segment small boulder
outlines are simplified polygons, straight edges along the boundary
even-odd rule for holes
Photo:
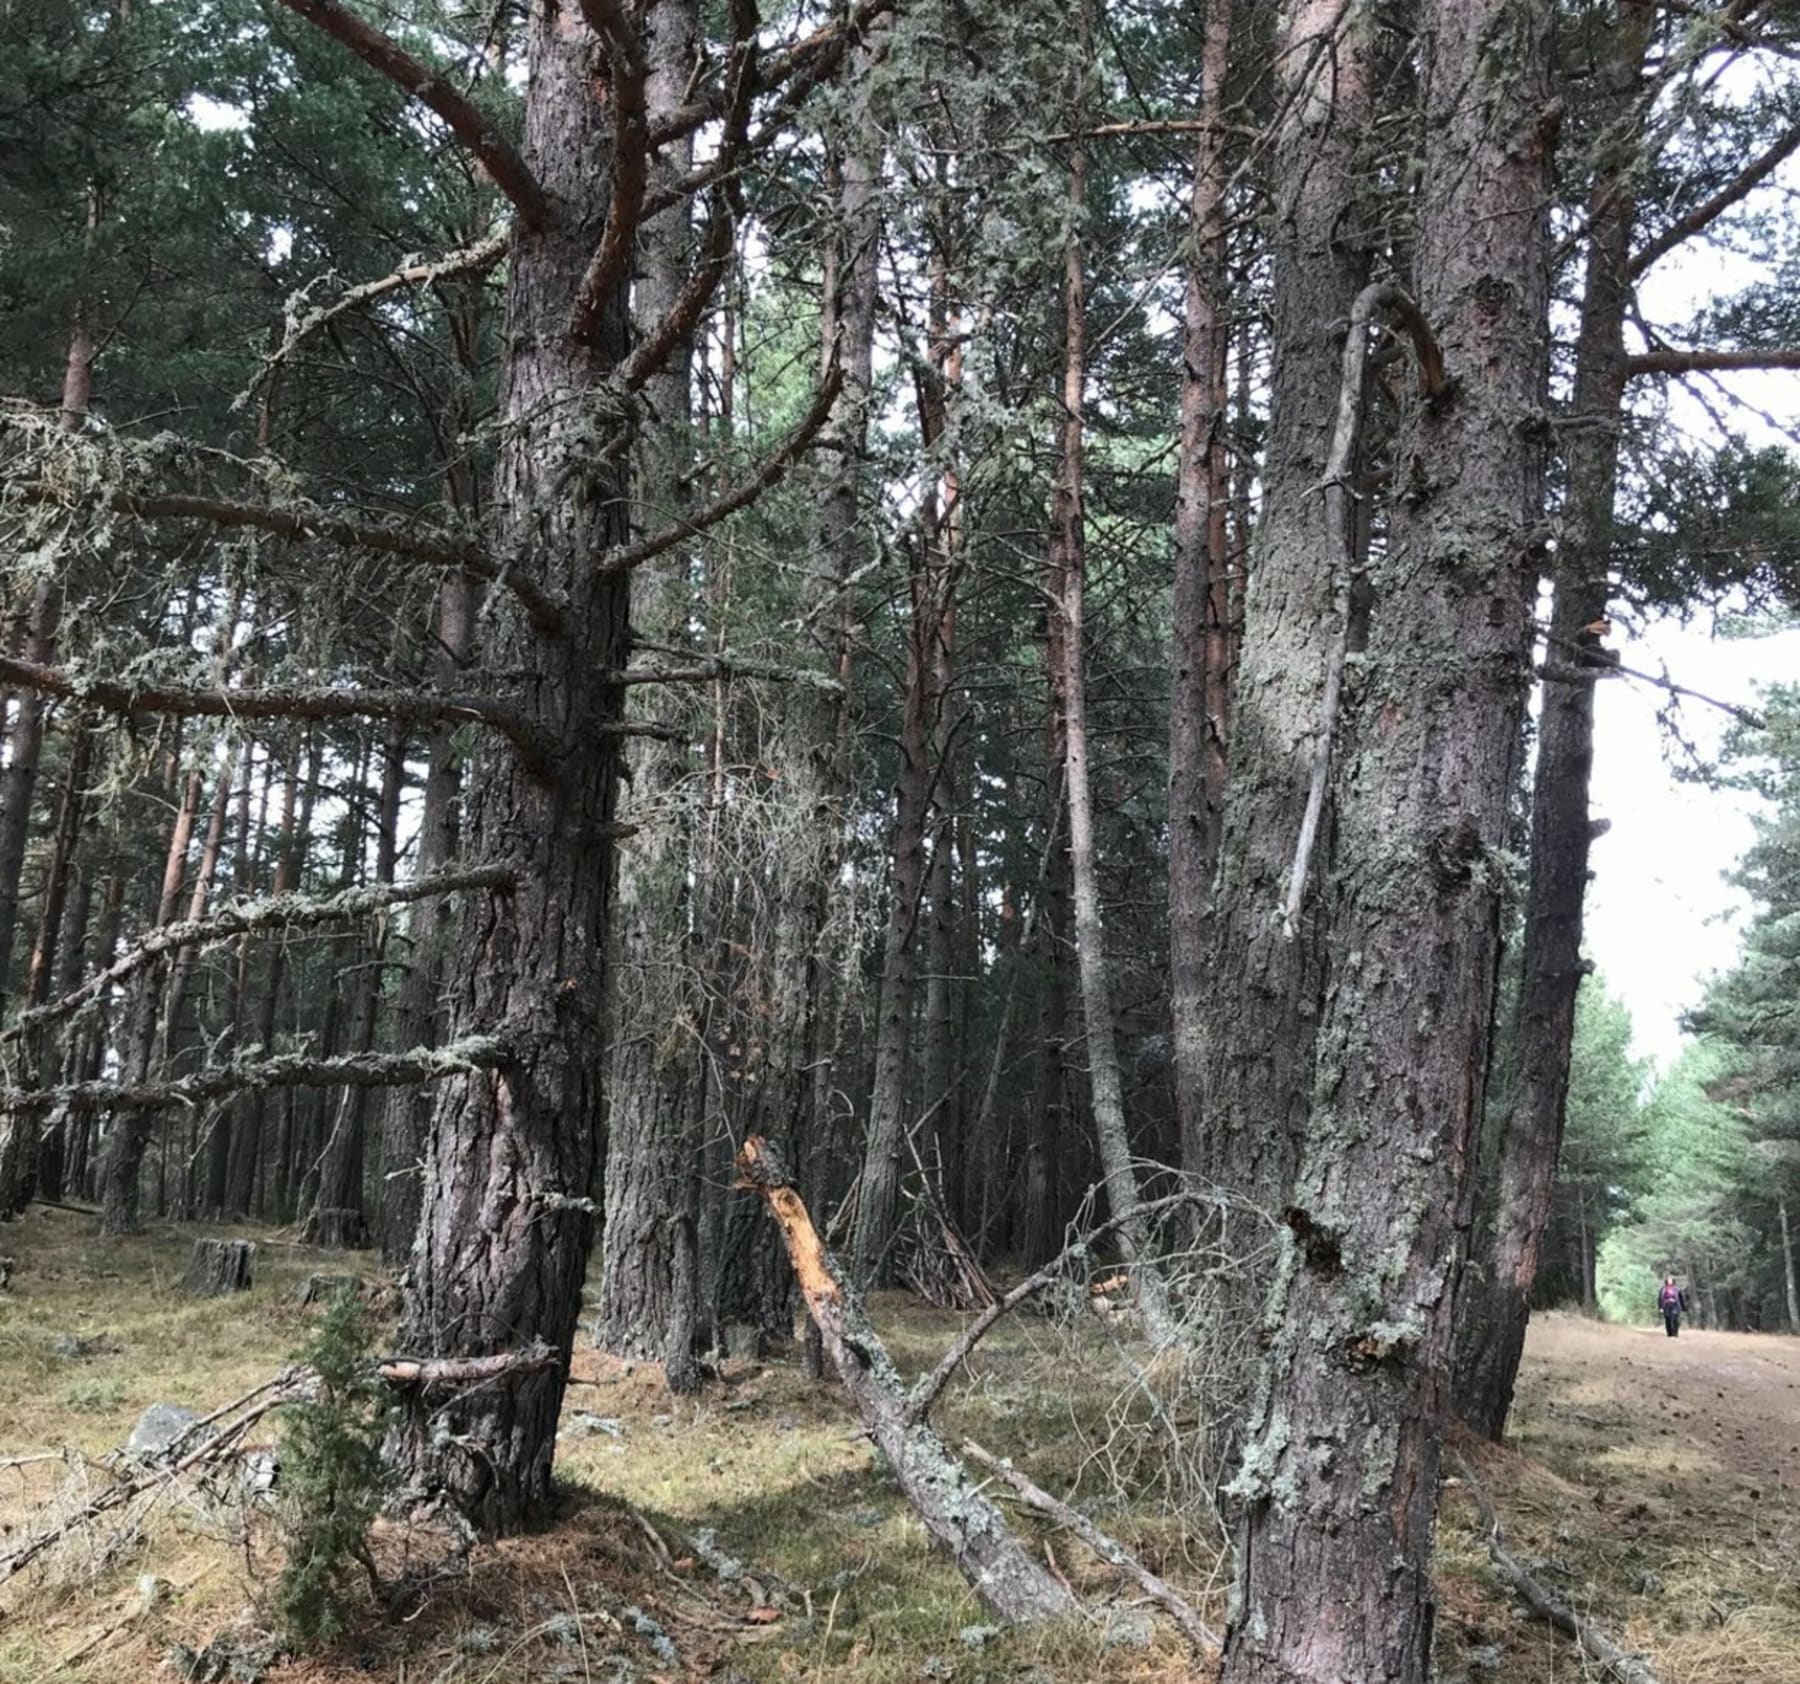
[[[197,1411],[169,1403],[157,1402],[147,1407],[139,1418],[126,1442],[125,1455],[141,1461],[154,1461],[166,1456],[173,1445],[203,1417]]]

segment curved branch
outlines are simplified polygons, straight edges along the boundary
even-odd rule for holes
[[[607,553],[596,569],[602,576],[631,570],[680,543],[697,536],[747,506],[785,477],[825,424],[842,386],[843,372],[834,358],[806,415],[749,479],[724,493],[695,513],[681,518],[653,534]]]
[[[320,1059],[293,1052],[254,1062],[224,1065],[165,1083],[135,1084],[94,1081],[49,1088],[0,1090],[0,1113],[26,1116],[58,1111],[149,1111],[192,1106],[246,1092],[289,1087],[384,1087],[413,1085],[504,1065],[513,1051],[502,1037],[477,1035],[438,1047],[423,1047],[400,1053],[360,1053]]]
[[[429,875],[400,885],[362,885],[323,899],[294,892],[230,906],[209,917],[183,920],[158,927],[136,946],[62,998],[25,1012],[0,1033],[0,1045],[17,1041],[32,1030],[69,1017],[164,954],[183,948],[210,945],[236,936],[268,930],[306,928],[358,919],[394,906],[475,889],[503,890],[512,887],[515,873],[503,866],[488,866]]]
[[[514,204],[525,227],[535,231],[548,224],[551,214],[548,198],[515,146],[498,130],[491,118],[434,71],[377,28],[332,0],[279,0],[290,10],[341,43],[374,69],[435,112],[484,167],[500,191]]]
[[[486,697],[445,695],[415,691],[372,691],[351,687],[308,689],[284,688],[243,689],[131,684],[78,677],[56,667],[0,655],[0,679],[37,693],[128,716],[149,713],[193,717],[308,719],[383,719],[421,723],[468,722],[485,724],[503,733],[533,768],[541,769],[553,759],[554,747],[535,723],[518,711]]]

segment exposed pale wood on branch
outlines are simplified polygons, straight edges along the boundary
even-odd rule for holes
[[[440,873],[401,884],[358,886],[324,898],[298,893],[276,895],[260,901],[236,903],[206,917],[175,922],[155,928],[143,941],[61,998],[24,1013],[0,1033],[0,1045],[15,1041],[34,1029],[70,1016],[164,955],[185,947],[200,947],[258,931],[300,929],[363,918],[392,907],[469,890],[503,890],[512,886],[515,874],[506,866],[484,866]]]
[[[834,358],[806,414],[786,438],[749,478],[701,508],[634,542],[612,550],[601,559],[598,569],[603,575],[630,570],[680,544],[698,536],[749,505],[784,479],[826,423],[843,383],[842,369]]]
[[[997,1507],[928,1425],[909,1415],[900,1377],[885,1346],[823,1244],[777,1146],[752,1136],[737,1153],[738,1185],[761,1196],[781,1233],[798,1283],[833,1366],[869,1434],[886,1459],[890,1471],[932,1537],[947,1550],[978,1596],[1003,1619],[1030,1623],[1076,1612],[1079,1605],[1067,1589],[1040,1566],[1007,1524]]]
[[[1464,1456],[1453,1452],[1458,1469],[1480,1512],[1490,1561],[1504,1582],[1536,1616],[1577,1641],[1584,1653],[1618,1684],[1661,1684],[1654,1670],[1637,1656],[1631,1655],[1550,1592],[1521,1565],[1507,1549],[1500,1523],[1492,1504]]]
[[[397,1387],[461,1386],[483,1384],[521,1374],[539,1372],[558,1365],[558,1352],[540,1342],[523,1350],[476,1357],[428,1357],[394,1356],[380,1359],[375,1370],[384,1383]]]
[[[524,226],[535,231],[550,222],[551,210],[547,197],[516,148],[481,109],[435,71],[401,47],[395,40],[333,0],[280,0],[283,5],[348,48],[371,67],[431,109],[482,164],[496,186],[513,203]]]
[[[165,1083],[140,1084],[93,1081],[48,1088],[0,1090],[0,1112],[36,1116],[52,1111],[144,1111],[193,1106],[245,1092],[292,1087],[387,1087],[439,1080],[452,1075],[497,1067],[513,1056],[510,1044],[502,1037],[476,1034],[437,1048],[425,1047],[398,1053],[364,1053],[321,1058],[292,1053],[250,1062],[225,1064]]]
[[[152,714],[239,719],[385,719],[418,723],[463,722],[486,724],[508,738],[532,766],[542,768],[554,761],[554,747],[535,723],[507,705],[482,696],[447,696],[428,691],[378,691],[347,687],[319,688],[216,688],[122,683],[72,674],[64,670],[10,657],[0,657],[0,680],[48,696],[77,701],[87,706],[125,715]]]
[[[1090,1519],[1044,1490],[1008,1462],[996,1457],[972,1441],[966,1440],[961,1445],[962,1454],[1008,1486],[1029,1507],[1072,1532],[1103,1561],[1132,1578],[1150,1599],[1160,1605],[1196,1649],[1213,1654],[1222,1648],[1222,1640],[1179,1593],[1123,1545],[1100,1530]]]

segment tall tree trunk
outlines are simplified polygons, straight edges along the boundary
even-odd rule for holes
[[[1292,937],[1283,932],[1281,909],[1307,798],[1309,769],[1320,731],[1325,668],[1333,631],[1334,567],[1322,483],[1338,397],[1346,322],[1369,273],[1369,240],[1358,213],[1366,169],[1360,154],[1371,111],[1373,21],[1364,0],[1286,0],[1277,30],[1280,115],[1270,157],[1273,358],[1263,504],[1247,591],[1228,752],[1229,799],[1220,836],[1217,877],[1204,935],[1207,953],[1198,1030],[1204,1138],[1198,1156],[1205,1173],[1273,1213],[1283,1207],[1311,1101],[1313,1044],[1324,985],[1324,920],[1304,917]],[[1268,1270],[1252,1267],[1227,1292],[1227,1314],[1237,1320],[1259,1313]]]
[[[1800,1336],[1800,1285],[1797,1281],[1794,1250],[1791,1237],[1787,1196],[1784,1191],[1778,1198],[1778,1213],[1788,1331],[1795,1336]]]
[[[1169,929],[1175,1096],[1183,1168],[1194,1173],[1205,1168],[1202,1105],[1207,958],[1207,907],[1223,818],[1230,705],[1232,608],[1229,569],[1228,349],[1230,336],[1226,231],[1227,139],[1224,86],[1231,50],[1232,0],[1209,0],[1202,47],[1202,128],[1197,140],[1190,221],[1193,250],[1186,278],[1176,491],[1169,793]]]
[[[1470,1427],[1499,1440],[1510,1410],[1561,1148],[1577,998],[1584,967],[1580,952],[1592,825],[1589,814],[1595,680],[1608,669],[1600,666],[1544,686],[1534,778],[1529,888],[1513,1042],[1514,1092],[1498,1151],[1492,1209],[1466,1283],[1460,1315],[1457,1404]],[[1567,476],[1547,665],[1566,672],[1579,665],[1582,633],[1606,613],[1625,378],[1624,318],[1634,296],[1629,269],[1646,103],[1641,86],[1656,13],[1644,0],[1622,0],[1598,67],[1600,132],[1605,148],[1589,194],[1587,259],[1566,450]]]
[[[1133,1286],[1147,1331],[1159,1344],[1175,1336],[1176,1325],[1148,1226],[1136,1213],[1141,1198],[1126,1117],[1115,1031],[1094,832],[1085,672],[1084,392],[1086,379],[1085,264],[1080,228],[1086,212],[1086,158],[1079,148],[1069,157],[1071,229],[1066,239],[1063,294],[1065,318],[1060,410],[1062,417],[1059,469],[1053,496],[1047,594],[1061,622],[1060,702],[1064,725],[1065,771],[1074,934],[1095,1134],[1111,1215],[1119,1221],[1120,1248],[1132,1266]]]
[[[599,44],[575,12],[542,4],[530,14],[524,149],[555,213],[538,229],[518,232],[509,268],[497,489],[504,536],[527,577],[567,598],[561,627],[542,628],[509,599],[493,604],[488,670],[517,677],[513,705],[529,713],[558,747],[554,766],[533,769],[488,735],[477,745],[468,806],[469,858],[514,867],[516,888],[468,897],[451,977],[450,1034],[500,1034],[512,1055],[495,1071],[451,1075],[439,1085],[427,1143],[424,1201],[402,1328],[404,1346],[427,1356],[474,1356],[516,1350],[539,1339],[559,1354],[557,1364],[446,1400],[415,1400],[392,1444],[416,1491],[442,1495],[483,1531],[515,1531],[546,1509],[555,1436],[593,1232],[603,965],[612,864],[620,688],[606,679],[627,657],[627,589],[623,576],[598,574],[592,559],[627,537],[627,495],[616,461],[594,451],[592,421],[629,337],[623,296],[601,299],[591,344],[570,335],[569,317],[607,216],[612,114],[594,86]]]
[[[601,1348],[618,1355],[666,1360],[670,1390],[691,1392],[701,1380],[691,1349],[671,1350],[670,1331],[680,1321],[693,1329],[698,1271],[677,1268],[677,1248],[687,1240],[688,1186],[701,1135],[691,1109],[704,1007],[694,967],[711,959],[683,941],[696,841],[688,746],[647,740],[631,752],[630,801],[650,816],[621,858],[617,905],[618,961],[610,992],[611,1035],[600,1305],[594,1335]],[[637,499],[645,526],[656,528],[681,515],[692,466],[692,346],[684,342],[646,390],[649,422],[639,438]],[[657,0],[646,18],[646,110],[652,125],[680,107],[692,76],[698,23],[694,0]],[[641,340],[674,308],[690,269],[694,239],[684,208],[650,223],[639,240],[639,276],[633,299],[634,331]],[[668,648],[689,645],[694,611],[691,551],[679,546],[641,571],[634,582],[633,623],[636,632]],[[652,171],[655,188],[678,181],[692,164],[692,142],[686,139],[662,153]],[[649,719],[664,701],[648,692],[636,698]]]
[[[1451,384],[1437,400],[1408,408],[1394,476],[1408,491],[1390,507],[1354,744],[1341,765],[1329,916],[1332,984],[1319,1035],[1315,1101],[1290,1201],[1264,1393],[1233,1491],[1245,1503],[1237,1547],[1238,1582],[1222,1677],[1226,1684],[1372,1679],[1420,1684],[1431,1674],[1431,1551],[1453,1346],[1454,1312],[1493,1007],[1507,816],[1530,666],[1530,613],[1541,541],[1547,361],[1550,11],[1547,0],[1426,0],[1424,44],[1426,101],[1416,263],[1423,316],[1435,329]]]

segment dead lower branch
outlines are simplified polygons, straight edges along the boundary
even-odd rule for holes
[[[581,0],[581,9],[590,26],[606,45],[611,71],[614,124],[614,153],[611,191],[605,225],[578,292],[571,319],[571,335],[578,343],[591,344],[598,339],[606,311],[627,271],[647,189],[651,143],[646,106],[647,67],[640,33],[622,0]]]
[[[22,1013],[17,1021],[0,1032],[0,1045],[16,1041],[35,1029],[70,1017],[165,954],[184,948],[207,946],[237,936],[271,930],[295,930],[357,920],[392,907],[471,890],[506,890],[515,879],[509,867],[486,866],[439,873],[398,885],[365,884],[326,898],[292,893],[231,905],[208,917],[177,921],[153,930],[143,941],[60,999]]]
[[[362,1053],[320,1058],[290,1053],[259,1060],[225,1064],[168,1082],[138,1084],[97,1081],[34,1089],[0,1090],[0,1113],[39,1115],[54,1111],[145,1111],[198,1105],[241,1093],[292,1087],[385,1087],[410,1085],[504,1065],[512,1055],[511,1045],[500,1036],[475,1035],[436,1048],[424,1047],[398,1053]]]
[[[1074,1533],[1103,1561],[1132,1578],[1146,1594],[1161,1607],[1196,1649],[1211,1654],[1222,1649],[1222,1640],[1175,1589],[1144,1565],[1135,1555],[1074,1508],[1058,1500],[1004,1460],[995,1457],[974,1442],[965,1440],[961,1447],[962,1454],[1008,1486],[1029,1507]]]

